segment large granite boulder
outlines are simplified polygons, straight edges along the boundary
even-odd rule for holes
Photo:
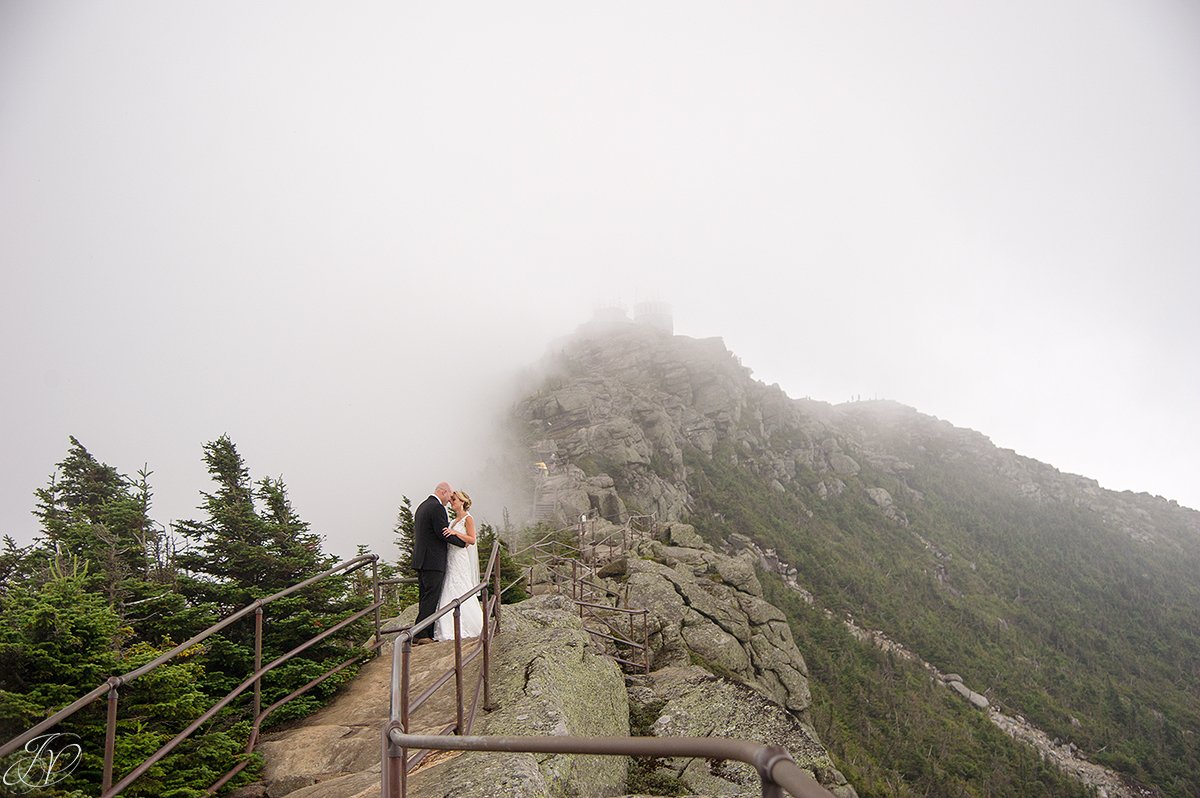
[[[649,608],[649,640],[653,653],[652,667],[699,664],[756,688],[791,711],[805,712],[811,701],[805,664],[782,612],[762,599],[762,589],[754,570],[757,557],[747,550],[734,557],[719,553],[703,542],[690,526],[680,523],[664,525],[658,540],[640,543],[613,579],[626,582],[629,606]]]
[[[856,793],[832,762],[811,726],[757,690],[716,676],[699,666],[665,668],[644,676],[630,677],[628,691],[632,707],[654,736],[724,737],[784,746],[800,766],[840,798],[852,798]],[[713,796],[761,796],[759,777],[752,766],[735,761],[678,758],[665,760],[663,768],[697,794]]]
[[[492,699],[498,707],[484,717],[475,730],[484,735],[540,735],[625,736],[629,734],[628,706],[622,674],[614,662],[593,652],[571,601],[559,595],[544,595],[505,608],[503,633],[496,637],[496,654],[492,676]],[[626,779],[626,757],[466,752],[413,775],[408,793],[415,798],[484,798],[497,795],[512,798],[589,798],[621,793]]]

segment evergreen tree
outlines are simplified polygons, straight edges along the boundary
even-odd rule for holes
[[[3,547],[0,551],[0,599],[1,601],[11,586],[16,584],[23,578],[29,562],[29,553],[32,547],[17,547],[12,537],[5,534],[3,538]]]
[[[91,563],[91,588],[105,591],[111,605],[119,604],[129,593],[129,578],[144,575],[144,538],[151,525],[143,510],[148,506],[148,497],[136,497],[130,489],[130,482],[113,467],[97,461],[78,440],[72,436],[67,456],[58,466],[47,487],[36,491],[39,502],[35,514],[41,521],[46,544],[56,555],[73,557]]]
[[[480,561],[480,574],[484,574],[493,549],[497,545],[501,546],[498,561],[501,579],[501,590],[512,585],[503,596],[502,603],[514,603],[522,601],[528,597],[523,579],[524,569],[511,555],[508,545],[501,541],[496,529],[490,524],[485,523],[480,526],[478,545]]]
[[[402,577],[416,577],[416,572],[413,567],[414,518],[410,499],[406,496],[402,496],[394,528],[395,538],[394,542],[398,549],[396,564]]]
[[[12,584],[0,600],[0,739],[10,739],[102,683],[108,677],[133,670],[174,647],[169,639],[160,648],[141,641],[123,646],[131,632],[100,593],[90,591],[87,564],[70,557],[65,567],[52,561],[47,579]],[[206,710],[212,701],[197,687],[205,682],[205,670],[197,658],[184,655],[121,688],[114,767],[117,778],[133,769]],[[122,794],[142,798],[156,796],[201,797],[203,790],[229,768],[244,749],[245,732],[233,734],[218,732],[190,739]],[[97,794],[101,779],[106,717],[104,700],[99,700],[55,727],[54,732],[76,735],[81,747],[81,760],[69,777],[55,786],[56,790],[77,790],[86,795]]]
[[[189,631],[189,616],[184,610],[184,600],[174,589],[168,560],[152,567],[148,552],[168,549],[162,532],[149,517],[152,495],[147,468],[141,469],[135,481],[97,459],[72,435],[67,455],[58,465],[47,486],[34,492],[38,500],[35,514],[42,522],[42,535],[29,555],[28,568],[44,573],[52,561],[61,569],[68,562],[86,563],[86,589],[101,593],[125,625],[129,625],[140,638],[154,641]]]
[[[224,435],[204,446],[204,460],[217,488],[211,493],[202,493],[207,519],[178,521],[175,529],[194,545],[175,557],[184,574],[181,578],[182,589],[195,604],[207,607],[213,621],[328,569],[336,560],[322,552],[320,538],[300,519],[291,504],[282,479],[265,478],[255,483],[231,439]],[[263,664],[271,662],[368,603],[354,594],[347,578],[326,579],[264,607]],[[279,698],[354,655],[365,632],[361,625],[308,650],[272,671],[263,681],[264,704]],[[254,618],[249,617],[207,640],[206,664],[210,672],[213,696],[225,693],[254,671]],[[315,694],[297,699],[271,717],[274,722],[314,710],[318,699],[352,676],[348,671],[320,686]]]
[[[330,567],[334,562],[292,506],[281,478],[254,482],[231,441],[225,436],[205,446],[205,460],[217,486],[205,499],[206,520],[181,522],[175,528],[192,543],[192,550],[175,555],[175,541],[150,520],[150,472],[143,468],[133,480],[95,459],[76,439],[46,488],[36,491],[44,535],[30,547],[20,548],[7,538],[0,549],[0,732],[6,740],[114,676],[149,662],[218,618]],[[173,737],[253,670],[254,621],[252,617],[121,688],[115,766],[117,779]],[[241,757],[249,731],[246,696],[140,778],[123,795],[195,798]],[[369,588],[355,591],[349,578],[324,580],[266,607],[263,662],[285,653],[369,602]],[[293,658],[263,679],[264,707],[358,653],[368,632],[365,621]],[[95,795],[100,781],[102,745],[85,745],[79,768],[60,787]],[[56,728],[91,742],[104,739],[104,701],[99,701]],[[272,716],[274,722],[308,712],[354,673],[349,668]],[[190,605],[172,588],[178,583],[192,598]]]
[[[85,562],[71,556],[64,567],[52,562],[48,579],[35,583],[27,581],[10,586],[0,604],[0,738],[9,739],[58,709],[117,673],[119,640],[128,633],[102,595],[87,589],[92,580]]]
[[[413,566],[414,517],[409,497],[402,496],[393,530],[395,534],[394,542],[398,550],[394,573],[390,578],[415,580],[417,574]],[[399,607],[407,606],[417,601],[419,592],[415,582],[408,584],[397,584],[391,592],[395,604]]]
[[[209,605],[215,618],[228,614],[271,592],[273,555],[266,543],[267,529],[254,508],[254,490],[247,468],[228,435],[204,445],[204,462],[217,487],[213,493],[203,493],[201,508],[208,514],[205,521],[184,520],[175,523],[176,531],[195,545],[177,555],[176,562],[185,573],[182,582],[185,592],[193,602]]]

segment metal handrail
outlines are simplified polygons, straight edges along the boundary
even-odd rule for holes
[[[832,794],[796,764],[786,748],[727,738],[662,737],[502,736],[466,736],[460,719],[456,735],[447,736],[446,732],[457,727],[452,724],[439,735],[409,734],[408,665],[412,635],[428,626],[428,621],[404,631],[407,638],[395,648],[402,652],[402,670],[398,670],[394,652],[392,680],[392,709],[382,738],[381,798],[402,798],[406,795],[408,770],[433,750],[586,754],[643,757],[702,757],[710,759],[732,759],[752,765],[760,775],[763,798],[782,798],[785,790],[795,798],[833,798]],[[628,615],[632,624],[634,615],[641,614],[643,619],[643,643],[639,644],[609,636],[585,627],[585,631],[642,649],[644,663],[636,663],[613,656],[614,661],[636,667],[640,665],[649,670],[649,645],[647,635],[648,610],[608,606],[576,600],[581,612],[586,607]],[[486,610],[488,602],[485,598],[485,621],[481,644],[486,652],[490,637],[499,630],[498,616],[494,631]],[[493,562],[489,561],[489,574],[495,579],[496,591],[493,600],[498,611],[501,595],[524,579],[519,578],[501,590],[499,586],[499,573],[491,574]],[[459,644],[456,607],[462,599],[482,590],[486,594],[487,577],[479,585],[452,605],[456,614],[456,660]],[[486,655],[480,679],[487,693],[490,661]],[[410,759],[406,754],[411,748],[420,752]],[[434,687],[426,690],[421,699],[433,693]],[[461,687],[460,683],[459,713],[461,718]],[[395,699],[398,692],[401,699],[399,707]],[[449,606],[439,613],[439,617],[449,610]],[[576,571],[571,581],[579,580]],[[523,551],[538,547],[534,544]]]
[[[109,798],[118,794],[175,748],[205,722],[249,688],[254,686],[254,731],[246,753],[252,752],[258,728],[264,718],[284,702],[278,702],[263,712],[261,708],[261,677],[282,663],[369,614],[374,614],[374,644],[362,654],[338,666],[286,699],[294,698],[378,647],[380,623],[379,610],[382,605],[378,575],[378,555],[366,554],[341,562],[329,569],[264,598],[255,601],[140,667],[119,676],[113,676],[91,691],[23,733],[0,746],[0,758],[13,753],[26,743],[107,694],[108,700],[101,798]],[[256,616],[255,672],[187,728],[151,755],[116,784],[112,784],[119,689],[252,613]],[[372,566],[373,601],[368,606],[265,665],[261,661],[263,607],[335,574],[348,575],[368,565]],[[246,766],[242,764],[222,778],[218,787]]]
[[[483,576],[478,584],[421,622],[400,631],[393,645],[389,716],[383,735],[381,786],[384,795],[405,795],[408,769],[420,762],[433,748],[425,745],[410,759],[407,747],[397,747],[391,744],[387,736],[389,730],[396,727],[407,730],[410,716],[454,676],[456,697],[456,722],[445,727],[442,734],[452,731],[457,735],[469,733],[473,725],[481,687],[486,711],[491,708],[490,681],[490,645],[492,637],[500,630],[502,594],[522,580],[518,580],[501,590],[500,581],[499,554],[502,543],[496,539]],[[415,699],[409,699],[412,641],[416,634],[428,628],[448,613],[453,613],[455,664],[434,679],[434,683]],[[467,657],[463,656],[460,624],[461,604],[472,599],[479,594],[483,603],[484,622],[478,642]],[[473,692],[473,699],[468,715],[464,706],[465,688],[463,680],[463,667],[481,653],[484,659]]]
[[[540,567],[545,570],[549,583],[561,592],[562,583],[570,584],[571,597],[579,608],[579,614],[585,630],[594,637],[601,637],[641,650],[642,662],[636,663],[614,656],[617,661],[648,673],[650,669],[648,614],[645,610],[624,608],[585,601],[588,590],[597,591],[620,602],[622,596],[588,577],[595,577],[595,563],[584,563],[579,559],[549,549],[559,546],[582,553],[586,545],[592,545],[594,552],[596,544],[585,544],[584,539],[589,530],[588,524],[581,522],[566,529],[551,533],[525,549],[541,554],[530,565],[527,572],[530,592],[533,587],[534,568]],[[605,540],[611,550],[618,549],[621,556],[627,556],[630,548],[647,530],[635,529],[635,521],[647,519],[656,524],[654,515],[631,517],[618,532],[609,534]],[[628,613],[630,617],[630,628],[628,638],[599,614],[596,610],[612,610]],[[559,541],[546,542],[549,537],[569,530],[575,531],[578,535],[579,547],[574,547]],[[632,639],[636,633],[633,623],[633,616],[641,613],[642,643],[636,643]],[[588,620],[602,625],[612,632],[613,636],[596,634],[587,626]],[[570,565],[570,574],[565,572],[566,565]]]
[[[795,798],[833,798],[832,794],[795,763],[788,751],[781,746],[770,746],[739,739],[702,737],[602,737],[538,736],[472,736],[450,737],[407,734],[393,722],[386,732],[386,741],[398,747],[423,749],[521,753],[582,754],[645,757],[680,757],[737,760],[753,766],[760,776],[764,798],[781,798],[784,789]]]
[[[574,524],[570,526],[548,532],[539,539],[521,549],[511,552],[513,557],[519,556],[532,549],[551,542],[551,538],[564,532],[575,530],[579,524]]]
[[[650,670],[650,654],[648,624],[648,610],[596,604],[577,600],[573,602],[579,607],[581,623],[585,632],[592,636],[609,640],[615,644],[628,646],[641,652],[641,662],[637,663],[622,659],[612,654],[613,658],[620,662],[637,668],[648,674]],[[607,617],[601,616],[598,611],[607,611],[626,615],[629,620],[629,635],[614,627]],[[634,617],[641,615],[642,643],[632,640],[635,633]],[[584,621],[589,618],[605,628],[613,634],[607,634],[588,627]],[[585,618],[585,607],[590,610]]]

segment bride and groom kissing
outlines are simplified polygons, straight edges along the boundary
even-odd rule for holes
[[[418,506],[414,514],[412,563],[418,575],[419,611],[414,627],[480,583],[477,545],[476,523],[470,513],[471,499],[464,491],[455,491],[448,482],[440,482],[429,497]],[[460,605],[460,633],[463,638],[480,636],[483,626],[481,603],[476,595]],[[413,639],[414,645],[454,639],[453,612],[448,612],[429,627],[417,633]],[[450,525],[446,507],[448,503],[455,511],[455,523]]]

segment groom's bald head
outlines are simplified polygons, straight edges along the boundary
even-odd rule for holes
[[[452,486],[447,482],[443,481],[438,483],[434,490],[434,495],[444,504],[448,502],[453,492]]]

